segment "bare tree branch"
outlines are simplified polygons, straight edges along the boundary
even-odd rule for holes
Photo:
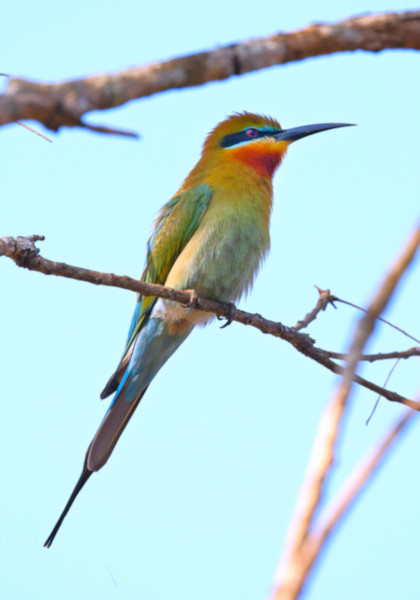
[[[305,477],[292,520],[287,542],[276,575],[276,589],[274,595],[275,600],[295,600],[299,595],[327,536],[331,530],[323,529],[324,533],[318,536],[316,544],[312,534],[316,527],[313,523],[324,493],[326,480],[333,465],[337,442],[357,366],[364,347],[374,328],[376,317],[383,312],[401,278],[413,260],[420,245],[420,226],[415,230],[387,275],[364,315],[360,320],[355,331],[348,355],[347,362],[339,388],[324,410]]]
[[[366,355],[361,355],[359,360],[362,361],[373,362],[378,360],[397,359],[406,359],[415,356],[420,356],[420,347],[413,347],[404,351],[397,351],[386,353],[381,353]],[[326,354],[331,358],[342,360],[347,360],[348,356],[347,354],[333,352],[325,350]]]
[[[318,552],[330,533],[338,523],[352,503],[354,503],[358,496],[377,470],[386,457],[393,444],[412,420],[417,413],[411,410],[407,410],[396,422],[390,430],[366,456],[362,460],[349,477],[340,490],[331,504],[320,517],[319,521],[311,535],[313,545],[312,552]]]
[[[203,52],[158,63],[128,69],[115,74],[94,75],[77,80],[48,84],[35,82],[13,77],[9,80],[6,90],[0,97],[0,125],[27,119],[37,120],[50,130],[56,131],[61,127],[86,127],[97,131],[127,135],[136,135],[111,128],[86,124],[82,119],[83,115],[94,110],[102,110],[119,106],[131,100],[145,97],[168,90],[202,85],[208,82],[222,80],[272,66],[340,52],[363,50],[370,52],[377,52],[387,49],[420,49],[420,11],[406,11],[408,12],[365,15],[344,20],[334,24],[314,24],[295,32],[277,34],[264,38],[252,39]]]
[[[364,458],[354,470],[340,490],[331,504],[320,518],[318,523],[304,541],[300,551],[299,573],[294,573],[301,579],[306,577],[318,557],[331,533],[358,498],[367,485],[372,482],[372,477],[386,459],[395,442],[399,439],[417,413],[413,411],[406,411],[379,443]],[[291,579],[291,584],[288,589],[284,584],[275,590],[272,600],[290,600],[298,597],[301,588],[293,587],[293,572]],[[284,572],[279,569],[278,577]]]
[[[155,296],[177,302],[184,305],[188,305],[191,299],[191,292],[173,289],[157,284],[146,283],[128,277],[94,271],[43,258],[33,243],[44,240],[44,236],[33,235],[25,237],[6,237],[0,238],[0,256],[4,255],[12,259],[18,266],[50,275],[56,275],[100,285],[115,287],[134,291],[146,296]],[[194,309],[212,313],[218,316],[252,326],[258,329],[263,333],[269,334],[287,341],[301,353],[317,362],[334,373],[343,374],[345,369],[332,361],[326,352],[314,345],[314,340],[307,335],[299,332],[293,328],[264,318],[258,314],[253,314],[236,309],[233,316],[232,305],[208,299],[194,297]],[[385,389],[355,374],[352,380],[391,401],[403,404],[415,410],[420,410],[420,403],[404,397],[396,393]]]

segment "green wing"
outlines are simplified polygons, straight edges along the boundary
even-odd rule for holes
[[[210,187],[206,185],[200,185],[174,197],[161,210],[155,223],[153,232],[148,241],[146,263],[141,280],[150,283],[164,284],[170,271],[176,260],[196,230],[205,212],[211,197]],[[123,356],[118,367],[101,394],[101,398],[105,398],[116,390],[129,362],[131,355],[133,342],[149,316],[157,299],[151,296],[143,297],[139,295],[130,328],[126,346]]]

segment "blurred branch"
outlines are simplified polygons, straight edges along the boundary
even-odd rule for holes
[[[358,322],[347,358],[347,363],[339,388],[323,413],[306,474],[295,509],[285,548],[276,575],[276,588],[273,596],[275,600],[295,600],[299,595],[327,537],[349,503],[339,504],[342,508],[333,511],[334,518],[330,518],[317,535],[313,534],[317,527],[313,523],[325,490],[325,483],[333,465],[341,425],[347,407],[356,369],[366,343],[374,329],[376,317],[382,313],[394,292],[401,278],[414,258],[420,245],[420,225],[414,232],[391,268],[362,318]],[[352,495],[366,482],[367,478],[359,477],[358,483]],[[395,436],[404,428],[397,426]],[[383,456],[385,451],[379,450],[376,455]],[[373,471],[374,463],[369,473]]]
[[[297,31],[248,40],[207,51],[152,64],[127,69],[118,73],[94,75],[82,79],[49,84],[35,82],[13,77],[0,97],[0,125],[27,119],[37,120],[50,130],[56,131],[61,127],[82,127],[105,133],[135,136],[135,133],[87,124],[81,119],[87,112],[117,107],[133,100],[169,90],[197,86],[277,65],[340,52],[363,50],[370,52],[377,52],[387,49],[420,49],[420,11],[406,11],[408,12],[365,15],[344,20],[334,24],[314,24]]]
[[[311,537],[312,552],[318,552],[335,526],[354,502],[364,487],[370,480],[381,464],[387,456],[387,452],[391,449],[392,445],[402,433],[417,413],[411,410],[407,410],[396,422],[393,427],[389,430],[372,450],[365,456],[349,477],[337,494],[336,497],[320,518],[316,528],[315,527]]]
[[[94,271],[43,258],[39,254],[39,249],[35,247],[35,242],[44,240],[44,236],[33,235],[25,237],[6,237],[0,238],[0,256],[4,255],[12,259],[18,266],[43,273],[47,275],[55,275],[87,282],[95,284],[121,288],[137,292],[144,296],[154,296],[177,302],[184,305],[190,305],[192,294],[188,291],[177,290],[157,284],[146,283],[129,277]],[[252,326],[263,332],[285,340],[295,347],[299,352],[321,364],[334,373],[343,374],[345,369],[331,360],[326,352],[314,345],[314,340],[307,335],[299,332],[293,328],[264,318],[258,314],[253,314],[237,309],[232,315],[232,305],[194,296],[194,309],[210,312],[218,316]],[[359,384],[373,391],[391,401],[400,403],[416,410],[420,410],[420,403],[411,400],[377,385],[353,373],[353,380]],[[418,235],[420,241],[420,227]]]
[[[389,452],[417,413],[408,409],[383,438],[362,460],[339,491],[334,499],[320,518],[318,523],[304,541],[300,553],[299,578],[306,578],[315,561],[318,557],[332,531],[341,521],[369,483],[371,483],[373,476],[388,456]],[[287,589],[283,583],[273,594],[273,600],[290,600],[298,597],[301,589],[301,584],[297,590],[292,577]],[[284,567],[278,569],[278,578],[282,577]]]

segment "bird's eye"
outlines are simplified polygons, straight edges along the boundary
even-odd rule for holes
[[[258,131],[254,128],[250,128],[245,131],[246,135],[249,139],[253,139],[257,137],[258,135]]]

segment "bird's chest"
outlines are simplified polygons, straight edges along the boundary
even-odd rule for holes
[[[251,284],[262,259],[269,248],[269,212],[251,197],[222,202],[216,197],[210,204],[197,230],[178,258],[167,279],[166,285],[181,288],[195,289],[199,295],[223,301],[236,301]]]

